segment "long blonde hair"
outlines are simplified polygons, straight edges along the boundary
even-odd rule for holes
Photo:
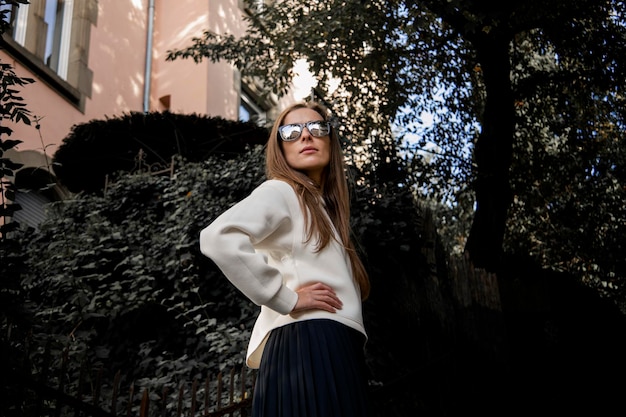
[[[322,116],[323,120],[329,121],[329,112],[324,106],[317,102],[295,103],[283,110],[276,120],[271,131],[266,150],[266,178],[271,179],[280,179],[290,184],[294,188],[299,199],[307,226],[306,241],[309,242],[315,236],[318,251],[327,246],[330,240],[334,238],[333,227],[337,230],[340,240],[349,257],[355,281],[359,285],[362,301],[369,296],[370,284],[367,272],[357,253],[351,237],[350,216],[350,197],[346,178],[345,163],[342,149],[334,127],[331,128],[330,139],[330,162],[323,171],[321,184],[316,184],[305,174],[289,166],[284,156],[282,140],[279,138],[278,129],[283,123],[286,115],[295,110],[303,108],[312,109]],[[328,218],[319,202],[321,197],[323,198]],[[329,216],[332,226],[328,220]]]

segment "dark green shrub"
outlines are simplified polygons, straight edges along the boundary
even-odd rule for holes
[[[250,122],[239,122],[216,117],[171,113],[166,111],[149,113],[133,112],[118,117],[96,120],[74,126],[54,155],[55,172],[60,182],[72,192],[99,192],[104,188],[105,177],[118,171],[136,171],[147,166],[162,168],[170,164],[172,156],[179,155],[189,162],[197,162],[205,160],[211,155],[216,154],[226,158],[233,158],[245,151],[246,147],[266,143],[268,130]],[[141,150],[142,160],[137,159]]]
[[[28,241],[22,283],[27,292],[28,309],[34,313],[33,330],[34,343],[40,347],[51,341],[58,359],[61,350],[69,347],[75,368],[83,360],[104,366],[110,379],[120,369],[129,381],[141,379],[148,386],[172,385],[227,368],[240,367],[256,310],[198,250],[198,232],[214,218],[263,180],[263,166],[260,148],[229,161],[214,157],[203,162],[185,163],[178,157],[175,177],[144,174],[120,174],[104,195],[81,194],[72,199],[50,205],[48,218],[36,232],[22,237]]]

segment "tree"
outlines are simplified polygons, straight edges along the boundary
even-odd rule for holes
[[[527,246],[530,238],[519,231],[543,229],[547,214],[559,221],[545,229],[551,245],[563,245],[556,224],[566,220],[568,212],[557,209],[567,202],[559,189],[575,186],[590,175],[604,178],[588,184],[589,189],[608,182],[613,188],[603,187],[603,194],[576,193],[576,206],[601,206],[602,218],[620,217],[617,204],[598,204],[599,200],[624,201],[623,155],[609,152],[624,143],[624,60],[626,56],[625,4],[619,0],[543,1],[443,1],[426,0],[301,2],[285,0],[250,11],[247,33],[239,38],[207,31],[187,48],[170,52],[168,59],[225,60],[233,63],[245,77],[263,80],[269,91],[281,95],[288,89],[295,60],[305,58],[319,81],[318,87],[342,122],[342,132],[356,145],[371,144],[366,161],[374,178],[391,173],[397,180],[426,194],[437,203],[462,209],[473,205],[471,227],[463,248],[476,266],[499,271],[505,248],[534,254],[547,268],[564,267],[589,281],[587,265],[596,264],[598,253],[613,249],[596,240],[594,248],[585,237],[587,230],[567,237],[577,242],[577,256],[583,263],[571,262],[572,253]],[[607,258],[601,274],[594,278],[603,282],[624,272]],[[556,160],[536,151],[558,147],[559,172],[547,175]],[[623,220],[606,226],[611,236],[624,236]],[[426,113],[434,116],[434,125],[423,124],[419,118]],[[519,201],[527,202],[523,218],[510,219],[519,213]],[[413,139],[409,146],[402,146],[407,136]],[[388,161],[395,163],[390,171],[383,164]],[[457,211],[459,220],[471,213]],[[598,136],[611,137],[611,142],[598,140]],[[527,183],[531,171],[533,183]],[[541,194],[541,204],[534,196]]]
[[[0,62],[0,252],[2,260],[0,267],[1,284],[0,289],[0,319],[3,324],[7,321],[19,321],[22,311],[19,280],[11,271],[21,268],[23,264],[23,252],[19,241],[13,238],[12,234],[18,229],[19,223],[11,219],[16,211],[21,209],[20,205],[15,203],[16,187],[14,181],[16,171],[20,169],[23,165],[12,160],[6,155],[23,141],[16,139],[9,139],[14,130],[3,124],[7,121],[31,125],[31,114],[19,92],[21,88],[35,81],[30,78],[17,76],[10,64]],[[9,17],[13,7],[26,3],[26,0],[0,0],[0,36],[9,29]]]
[[[11,218],[15,211],[20,209],[19,204],[13,203],[15,196],[15,186],[13,182],[14,172],[23,166],[5,157],[5,153],[18,145],[23,141],[5,138],[11,135],[13,130],[6,126],[0,126],[0,217],[2,221],[0,225],[0,239],[7,240],[7,233],[15,229],[18,225],[14,222],[8,222],[7,218]],[[21,77],[16,75],[11,65],[0,62],[0,116],[2,121],[9,121],[31,125],[31,115],[19,93],[19,88],[34,82],[33,78]],[[10,28],[9,22],[13,7],[17,7],[21,4],[27,3],[27,0],[0,0],[0,36]]]

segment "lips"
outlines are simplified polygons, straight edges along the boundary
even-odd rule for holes
[[[308,146],[304,148],[300,151],[300,153],[304,153],[310,151],[316,151],[318,150],[314,147]]]

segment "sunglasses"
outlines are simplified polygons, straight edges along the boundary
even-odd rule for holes
[[[278,130],[282,140],[288,142],[297,140],[301,135],[305,126],[313,137],[323,137],[329,135],[330,131],[330,123],[327,121],[310,121],[306,123],[291,124],[280,126]]]

